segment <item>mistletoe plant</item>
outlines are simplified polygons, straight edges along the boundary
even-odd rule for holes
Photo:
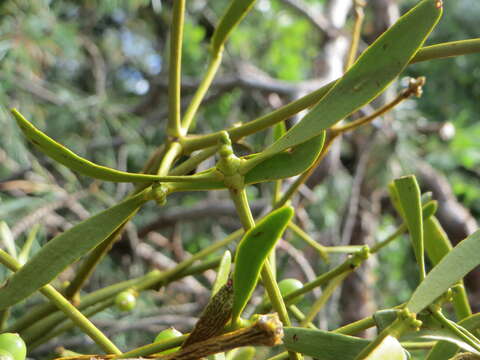
[[[153,357],[163,359],[197,359],[208,356],[233,359],[251,359],[255,351],[252,347],[281,345],[279,353],[269,359],[300,359],[305,355],[320,359],[407,359],[407,348],[423,347],[430,348],[428,360],[480,357],[480,341],[476,334],[480,324],[480,314],[472,314],[462,282],[462,277],[480,263],[480,232],[476,232],[453,249],[435,217],[436,202],[421,194],[414,175],[406,176],[392,182],[390,188],[391,200],[404,222],[392,235],[372,247],[328,247],[317,243],[295,224],[295,209],[288,205],[291,198],[329,151],[331,145],[340,135],[367,124],[412,95],[420,96],[425,78],[415,79],[391,102],[367,117],[348,122],[340,122],[377,97],[412,63],[480,51],[480,41],[476,39],[423,47],[424,42],[442,15],[442,0],[422,0],[365,50],[355,62],[359,32],[354,32],[347,70],[341,78],[269,114],[235,127],[208,134],[189,134],[192,123],[221,63],[224,46],[230,34],[254,5],[254,0],[232,0],[215,29],[210,46],[210,61],[204,77],[183,116],[180,111],[181,95],[181,54],[186,0],[175,0],[173,7],[169,60],[169,112],[165,142],[151,155],[142,173],[132,173],[101,166],[79,156],[40,131],[14,108],[12,114],[25,137],[42,152],[57,162],[83,175],[106,181],[135,183],[136,187],[124,200],[76,225],[52,239],[33,256],[27,259],[28,249],[21,252],[22,257],[0,250],[0,262],[13,272],[0,289],[0,309],[5,316],[7,310],[38,291],[45,296],[47,301],[32,308],[27,314],[4,328],[5,333],[19,333],[30,351],[73,327],[78,327],[95,342],[104,353],[93,355],[98,359]],[[227,189],[237,211],[242,228],[166,271],[154,270],[140,277],[117,283],[87,294],[79,292],[130,220],[151,200],[162,207],[172,193],[191,191],[214,191]],[[409,233],[419,271],[419,284],[409,300],[395,308],[378,311],[370,317],[331,331],[318,330],[311,322],[339,284],[371,255],[375,254],[405,231]],[[158,289],[179,278],[217,268],[217,278],[208,303],[191,332],[184,335],[173,329],[159,335],[154,343],[135,349],[120,349],[90,321],[89,317],[115,304],[123,309],[131,309],[139,292]],[[297,282],[277,283],[275,263],[272,251],[287,227],[298,233],[327,261],[330,252],[348,252],[348,256],[344,262],[303,285]],[[263,182],[273,182],[276,190],[271,211],[261,219],[253,219],[246,192],[246,187]],[[271,127],[275,129],[275,141],[260,152],[241,157],[233,151],[233,142]],[[81,261],[75,276],[66,288],[58,290],[52,284],[59,274],[77,261]],[[300,297],[318,287],[323,287],[323,292],[306,314],[294,306]],[[257,306],[253,315],[245,316],[244,310],[260,280],[266,291],[264,301]],[[204,258],[237,240],[238,244],[233,258],[227,250],[223,256],[208,261]],[[375,325],[379,331],[378,336],[370,340],[351,336]],[[25,351],[12,351],[8,344],[0,343],[3,356],[25,359]],[[295,125],[286,131],[285,120],[305,109],[310,111]],[[192,174],[200,163],[216,154],[218,160],[212,168]],[[458,321],[449,320],[441,311],[446,303],[453,303]],[[281,180],[298,176],[281,194]],[[427,273],[425,265],[425,253],[435,267]],[[81,359],[93,356],[65,352],[72,359]]]

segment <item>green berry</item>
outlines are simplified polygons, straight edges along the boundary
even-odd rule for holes
[[[2,360],[7,360],[9,354],[13,360],[24,360],[26,357],[26,346],[23,340],[18,334],[14,333],[4,333],[0,335],[0,351],[1,349],[0,358]]]
[[[115,300],[115,304],[118,310],[123,311],[125,312],[130,311],[135,307],[136,303],[136,297],[133,291],[123,291],[116,296]]]
[[[0,350],[0,360],[15,360],[12,355],[8,351],[1,349]]]
[[[303,286],[302,282],[296,279],[290,278],[282,280],[278,284],[279,288],[282,295],[284,297],[293,292],[303,287]],[[301,295],[294,298],[291,303],[292,304],[298,303],[303,297],[302,295]]]
[[[172,327],[171,328],[161,331],[156,337],[154,341],[155,342],[163,341],[171,339],[182,336],[183,334],[179,331]],[[166,350],[160,353],[160,354],[165,355],[170,354],[178,350],[180,348],[179,347],[171,349],[167,350]]]

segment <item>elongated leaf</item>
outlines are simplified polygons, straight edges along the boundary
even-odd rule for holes
[[[416,289],[406,306],[412,312],[417,313],[425,308],[446,291],[450,287],[465,276],[470,271],[480,264],[480,236],[480,229],[461,242],[446,255],[428,274],[424,281]]]
[[[433,216],[427,219],[424,219],[424,237],[425,249],[428,256],[433,265],[438,264],[442,258],[448,254],[452,247],[447,235],[441,226],[437,218]]]
[[[350,336],[333,333],[325,331],[293,327],[286,327],[284,330],[284,344],[287,350],[298,352],[319,360],[352,360],[369,344],[368,340]]]
[[[395,185],[403,215],[409,231],[416,259],[422,273],[425,274],[424,261],[424,250],[423,227],[421,195],[420,188],[414,175],[408,175],[394,180]]]
[[[144,191],[123,201],[118,204],[91,217],[52,239],[44,246],[17,272],[11,277],[4,287],[0,288],[0,309],[4,309],[20,301],[51,281],[68,266],[98,245],[111,234],[133,213],[148,200]]]
[[[286,126],[284,121],[283,121],[276,124],[275,125],[273,129],[273,141],[275,141],[282,137],[286,132],[287,131]]]
[[[397,190],[394,181],[393,181],[388,184],[388,190],[391,202],[397,212],[401,217],[403,219],[405,218]]]
[[[232,314],[232,319],[237,320],[251,296],[256,286],[263,265],[267,257],[277,241],[283,233],[294,212],[292,207],[287,206],[276,210],[271,213],[263,219],[253,228],[245,234],[238,246],[235,261],[235,267],[233,280],[234,294],[234,302]]]
[[[216,28],[212,37],[211,48],[212,46],[212,52],[215,54],[219,52],[223,46],[228,36],[234,28],[246,15],[254,5],[255,0],[231,0],[229,6],[226,11],[222,16],[219,23]]]
[[[322,134],[294,148],[290,151],[281,152],[276,154],[257,165],[245,174],[245,183],[250,184],[281,179],[291,177],[299,174],[305,171],[311,166],[322,150],[325,139],[325,132],[322,132]]]
[[[420,340],[429,341],[441,341],[447,342],[451,345],[456,349],[460,348],[461,349],[479,355],[480,353],[462,339],[452,332],[446,329],[438,328],[437,329],[421,330],[416,334],[414,333],[404,339],[406,341],[416,341]]]
[[[409,12],[404,15],[389,29],[370,46],[350,69],[333,87],[308,114],[283,137],[265,150],[265,153],[274,153],[279,152],[308,140],[317,135],[355,111],[375,98],[400,74],[422,45],[426,38],[440,18],[442,11],[442,2],[438,0],[423,0]]]
[[[424,232],[425,250],[432,264],[437,265],[441,260],[445,256],[451,251],[452,247],[450,240],[436,217],[432,216],[433,217],[424,220]],[[463,283],[461,286],[457,286],[453,292],[452,297],[452,301],[455,312],[458,319],[464,319],[472,313],[468,302],[468,298]],[[428,359],[432,360],[445,359],[452,357],[458,349],[456,345],[439,341],[432,349],[429,354]]]
[[[206,173],[199,176],[160,176],[136,173],[131,173],[117,170],[96,164],[86,159],[81,157],[43,133],[21,115],[16,109],[12,109],[11,111],[26,138],[45,154],[61,164],[73,170],[85,175],[98,179],[115,182],[130,182],[134,183],[141,182],[191,182],[195,181],[208,184],[209,181],[215,181],[216,177],[214,173]]]

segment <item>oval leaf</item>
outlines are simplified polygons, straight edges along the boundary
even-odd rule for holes
[[[234,303],[232,313],[233,322],[237,320],[251,296],[255,288],[262,268],[265,260],[277,241],[283,233],[294,212],[292,207],[288,206],[274,211],[267,216],[245,234],[238,246],[235,261],[235,267],[233,279],[234,295]]]
[[[81,157],[43,133],[21,115],[16,109],[12,109],[11,111],[24,135],[32,143],[41,151],[46,155],[63,165],[79,173],[98,179],[115,182],[130,182],[135,183],[140,182],[194,182],[206,183],[217,180],[217,176],[212,172],[196,176],[161,176],[145,174],[124,172],[96,164],[86,159]]]
[[[148,200],[145,195],[147,190],[123,201],[118,204],[91,217],[52,239],[44,246],[17,272],[10,278],[5,286],[0,289],[0,309],[4,309],[20,301],[51,281],[68,266],[101,243],[120,226],[142,205]]]
[[[417,262],[423,275],[425,275],[424,256],[423,222],[422,213],[421,192],[416,178],[412,175],[408,175],[394,180],[396,190],[404,218],[411,237],[412,244]]]
[[[290,151],[286,151],[278,153],[268,158],[254,167],[245,174],[245,183],[250,184],[281,179],[295,176],[305,171],[315,162],[323,147],[325,139],[325,131],[322,134],[294,148]],[[244,165],[248,166],[248,159]]]
[[[301,143],[310,139],[346,117],[378,96],[403,70],[422,45],[428,35],[441,17],[442,9],[441,0],[424,0],[403,16],[371,45],[367,49],[345,75],[335,83],[333,87],[308,114],[283,137],[266,149],[264,153],[276,153]]]
[[[461,242],[446,255],[428,274],[424,281],[416,289],[406,306],[411,312],[418,313],[430,304],[437,298],[443,294],[450,287],[465,276],[470,271],[480,264],[480,257],[477,255],[480,254],[480,229]]]
[[[338,334],[320,330],[315,330],[303,328],[291,327],[286,327],[284,330],[284,344],[287,350],[302,353],[313,358],[320,360],[352,360],[369,344],[369,340],[361,339],[356,337]]]

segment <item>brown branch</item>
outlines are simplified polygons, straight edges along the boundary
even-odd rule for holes
[[[253,325],[200,342],[191,345],[175,353],[164,356],[149,356],[144,358],[155,358],[161,360],[197,360],[203,357],[227,351],[236,348],[246,346],[274,346],[281,343],[283,336],[283,329],[282,324],[276,314],[262,315]],[[105,360],[114,358],[117,355],[80,355],[74,356],[58,358],[55,360]],[[140,360],[141,358],[125,358],[132,360]]]

